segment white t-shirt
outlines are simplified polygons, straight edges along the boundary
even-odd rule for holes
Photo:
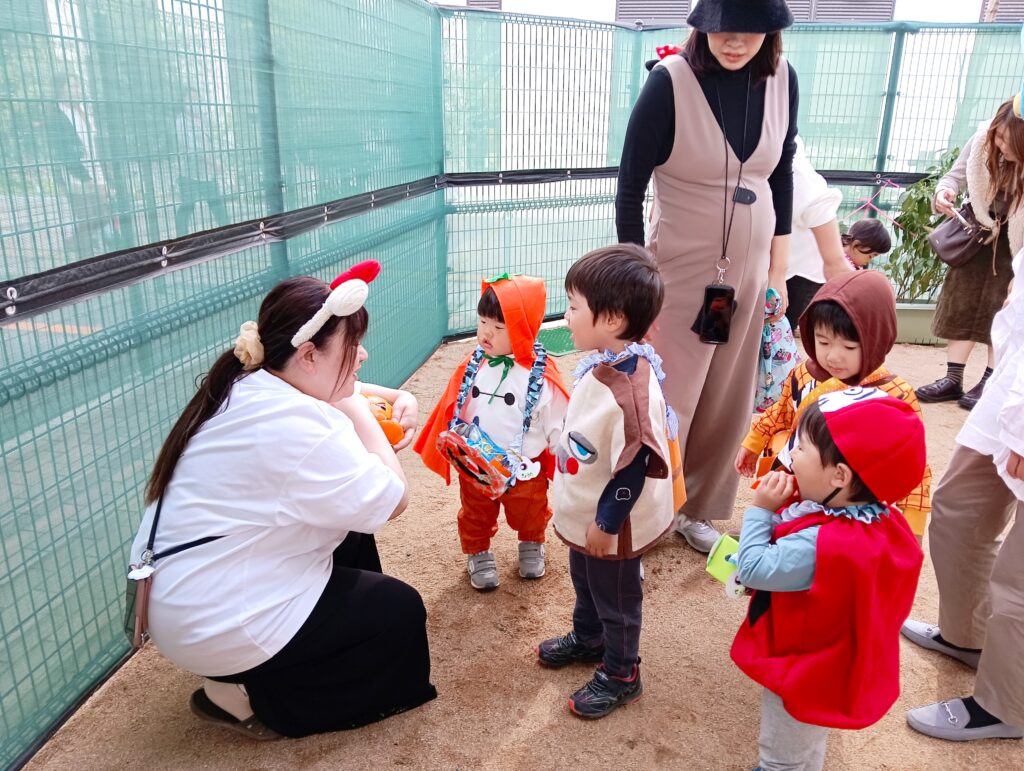
[[[508,449],[522,430],[524,401],[529,379],[529,369],[516,363],[502,382],[503,365],[491,366],[486,358],[481,363],[474,385],[466,401],[462,417],[469,423],[477,416],[481,427],[502,449]],[[524,439],[523,456],[532,459],[557,446],[567,407],[567,399],[545,380],[531,419],[531,426]]]
[[[1023,249],[1013,259],[1014,284],[1007,307],[996,314],[992,323],[991,334],[996,364],[992,374],[986,383],[982,397],[971,411],[957,439],[958,443],[982,454],[991,456],[1003,480],[1019,500],[1024,500],[1024,482],[1013,478],[1005,471],[1011,450],[1024,457],[1024,278],[1022,274],[1024,255]]]
[[[806,156],[802,140],[797,137],[797,150],[793,162],[793,207],[789,262],[786,278],[800,276],[816,283],[825,283],[822,257],[811,229],[827,223],[836,218],[843,194],[838,190],[828,187],[826,180],[815,171]]]
[[[332,572],[332,552],[350,531],[372,533],[384,525],[404,494],[401,479],[362,445],[349,418],[331,405],[304,394],[265,370],[258,370],[234,384],[225,408],[206,422],[186,446],[167,489],[154,543],[156,552],[208,536],[226,537],[155,561],[149,615],[151,636],[162,653],[178,666],[203,676],[240,673],[268,660],[288,643],[311,613]],[[131,563],[138,562],[149,536],[155,504],[148,507],[131,550]]]

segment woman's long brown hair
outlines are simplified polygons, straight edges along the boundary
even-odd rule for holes
[[[179,460],[187,444],[205,422],[219,411],[228,399],[232,385],[243,376],[243,369],[232,348],[221,354],[198,384],[197,391],[171,430],[160,451],[146,489],[145,503],[152,503],[164,494]],[[301,275],[281,282],[271,290],[261,304],[257,324],[265,356],[262,368],[281,371],[295,352],[290,341],[296,331],[320,309],[330,292],[328,285],[321,280]],[[339,373],[339,379],[353,368],[358,352],[358,346],[368,326],[368,316],[365,308],[347,317],[331,316],[311,341],[319,349],[341,329],[346,351]]]
[[[1010,212],[1015,211],[1024,199],[1024,119],[1017,117],[1013,109],[1012,99],[1000,105],[986,135],[987,159],[987,167],[992,183],[993,191],[1004,195],[1008,198]],[[1000,127],[1004,128],[1005,140],[1012,150],[1017,159],[1012,161],[1001,153],[996,143],[996,134]]]

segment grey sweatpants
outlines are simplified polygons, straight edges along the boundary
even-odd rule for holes
[[[764,771],[822,771],[829,729],[801,722],[795,719],[785,710],[782,699],[767,689],[763,690],[759,744],[760,754],[760,768]]]

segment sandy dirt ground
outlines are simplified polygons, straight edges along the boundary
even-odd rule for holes
[[[540,640],[569,630],[573,595],[567,572],[567,548],[556,540],[549,543],[547,576],[528,582],[517,577],[515,536],[504,525],[494,544],[502,581],[500,589],[484,595],[469,587],[456,533],[457,487],[447,488],[408,450],[401,457],[413,488],[411,507],[377,536],[386,570],[420,590],[427,605],[433,676],[440,698],[419,709],[358,730],[261,744],[194,719],[186,705],[200,679],[171,665],[151,645],[135,656],[84,705],[29,764],[31,769],[193,769],[470,768],[521,769],[578,767],[605,768],[751,769],[757,762],[759,688],[736,669],[727,655],[746,603],[729,599],[704,570],[704,558],[673,534],[645,558],[646,574],[642,653],[645,696],[597,723],[577,720],[566,709],[567,696],[591,676],[583,666],[551,671],[537,666],[532,648]],[[913,770],[1022,768],[1024,747],[1020,741],[990,740],[961,745],[929,739],[911,731],[904,722],[905,710],[943,698],[971,693],[972,671],[956,662],[901,641],[903,696],[881,723],[860,732],[832,732],[825,768]],[[966,413],[954,404],[925,405],[930,461],[937,480],[941,476]],[[423,418],[470,342],[443,346],[406,384],[420,398]],[[892,369],[918,386],[944,373],[943,349],[899,345],[888,360]],[[931,564],[926,562],[915,607],[917,618],[935,620],[938,600]],[[973,385],[985,364],[977,352],[969,365],[968,385]],[[737,529],[750,492],[743,492],[729,527]],[[564,374],[569,374],[577,356],[558,359]]]

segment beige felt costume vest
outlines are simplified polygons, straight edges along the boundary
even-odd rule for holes
[[[640,495],[617,537],[611,559],[631,558],[643,553],[671,528],[674,519],[672,482],[670,476],[668,443],[666,433],[666,408],[660,386],[647,360],[640,357],[633,375],[619,370],[608,364],[599,364],[582,378],[573,391],[556,454],[558,463],[553,492],[554,524],[557,535],[574,548],[585,549],[587,527],[595,520],[599,500],[608,482],[632,461],[642,446],[650,448],[647,477]]]

